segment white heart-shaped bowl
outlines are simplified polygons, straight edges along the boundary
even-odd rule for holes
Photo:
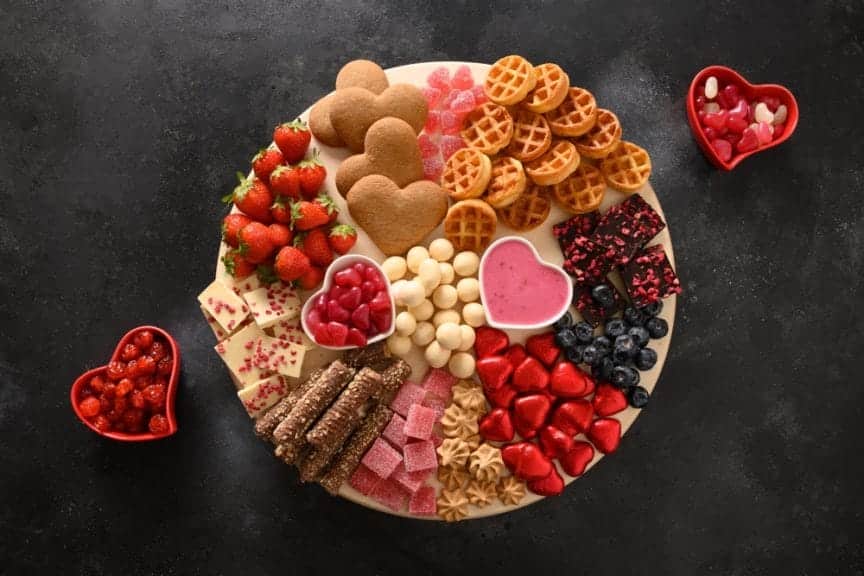
[[[498,239],[487,248],[480,261],[479,276],[480,296],[486,313],[487,323],[493,327],[505,330],[515,329],[522,330],[534,330],[544,328],[552,324],[568,310],[573,298],[573,283],[561,267],[551,264],[542,259],[533,244],[524,238],[516,236],[505,236]],[[484,284],[484,270],[492,253],[493,255],[497,246],[509,242],[517,242],[529,247],[539,265],[553,270],[560,274],[565,281],[567,293],[560,309],[551,318],[532,324],[517,324],[497,321],[492,317]]]
[[[390,284],[380,265],[371,258],[356,254],[346,254],[335,259],[327,269],[321,288],[306,300],[301,310],[301,326],[307,337],[319,347],[337,351],[354,349],[358,346],[330,346],[317,343],[312,332],[307,325],[306,321],[307,315],[313,303],[319,295],[326,292],[332,287],[334,274],[359,262],[372,266],[379,272],[387,287],[387,293],[391,307],[391,321],[389,330],[367,340],[367,346],[385,339],[392,335],[395,330],[395,304]]]

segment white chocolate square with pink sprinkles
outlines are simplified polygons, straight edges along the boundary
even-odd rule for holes
[[[301,305],[298,295],[291,287],[279,282],[274,282],[268,286],[264,286],[243,294],[245,300],[256,323],[262,328],[268,328],[282,321],[292,320],[299,316]]]
[[[199,302],[203,308],[215,321],[224,333],[230,334],[235,331],[249,314],[247,303],[222,282],[215,280],[198,296]]]

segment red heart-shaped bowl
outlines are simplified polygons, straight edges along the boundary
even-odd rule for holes
[[[710,161],[719,168],[729,171],[736,167],[741,161],[750,156],[781,144],[791,136],[797,125],[799,112],[797,103],[791,92],[783,86],[774,84],[751,84],[735,71],[725,66],[715,65],[702,69],[692,80],[686,100],[687,114],[691,129],[698,144]],[[784,133],[770,142],[750,151],[741,153],[735,152],[729,161],[723,161],[710,144],[699,121],[696,109],[696,90],[711,76],[716,77],[721,87],[731,82],[738,85],[741,93],[750,101],[766,96],[772,96],[778,98],[787,108],[787,119],[784,125]]]
[[[77,378],[73,384],[70,393],[70,398],[73,409],[80,421],[99,435],[115,440],[127,442],[141,442],[164,438],[173,434],[178,430],[175,413],[175,401],[177,389],[179,384],[180,364],[180,354],[178,345],[171,335],[163,329],[153,326],[139,326],[129,331],[122,337],[110,359],[112,361],[119,359],[125,345],[131,342],[135,335],[141,331],[148,330],[164,339],[169,346],[173,364],[166,392],[165,415],[169,425],[168,433],[155,435],[149,431],[137,434],[110,431],[104,432],[96,428],[80,411],[78,404],[78,400],[81,389],[92,377],[107,371],[107,365],[91,369]]]

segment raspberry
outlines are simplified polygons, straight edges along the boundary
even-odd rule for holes
[[[151,385],[144,389],[142,393],[145,400],[150,404],[154,406],[158,406],[163,404],[165,400],[165,387],[161,385]]]
[[[167,355],[158,361],[158,374],[165,376],[167,376],[171,374],[173,366],[173,361],[170,355]]]
[[[119,396],[114,399],[113,407],[115,411],[122,414],[126,410],[128,406],[128,400],[124,397]]]
[[[146,401],[143,394],[140,390],[133,390],[130,396],[130,401],[131,405],[135,408],[142,409],[146,407]]]
[[[85,418],[91,418],[97,416],[101,410],[101,403],[97,398],[90,396],[79,403],[79,410]]]
[[[137,374],[142,375],[151,375],[155,373],[157,368],[156,361],[152,357],[148,356],[143,356],[138,359],[137,368],[138,371]]]
[[[121,354],[121,358],[125,361],[129,361],[139,357],[141,353],[139,347],[134,344],[125,344]]]
[[[101,375],[97,375],[90,379],[89,386],[94,393],[98,394],[102,392],[104,388],[105,384],[104,380]]]
[[[111,361],[108,366],[106,372],[109,379],[117,381],[121,379],[127,375],[127,365],[120,361]]]
[[[133,378],[139,376],[140,374],[138,366],[138,359],[134,359],[126,363],[124,375],[119,378],[126,377]]]
[[[110,383],[105,384],[102,394],[105,398],[109,399],[113,399],[116,393],[116,384],[108,382]]]
[[[135,378],[134,382],[136,390],[142,390],[148,386],[154,384],[154,378],[151,376],[140,376]]]
[[[93,425],[101,432],[105,432],[109,430],[111,426],[110,421],[106,417],[102,415],[98,415],[93,422]]]
[[[100,404],[100,412],[106,413],[111,410],[112,406],[111,401],[103,395],[103,396],[99,398]]]
[[[145,350],[153,344],[154,340],[153,333],[148,330],[144,330],[135,334],[133,341],[141,350]]]
[[[157,414],[151,417],[149,422],[148,427],[151,433],[156,434],[164,434],[168,432],[169,428],[167,419],[163,415]]]
[[[130,392],[134,389],[134,385],[132,381],[128,378],[123,378],[117,385],[114,393],[118,396],[124,396]]]
[[[160,341],[155,341],[150,348],[148,354],[153,360],[157,362],[167,355],[167,351],[165,345]]]
[[[143,410],[132,408],[123,412],[121,419],[128,429],[132,431],[141,426],[144,416]]]

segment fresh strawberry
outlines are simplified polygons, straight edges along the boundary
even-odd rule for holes
[[[271,174],[283,161],[283,156],[279,149],[273,148],[268,148],[260,150],[253,158],[252,163],[253,171],[258,178],[266,182],[268,181]]]
[[[268,285],[273,283],[279,280],[279,278],[276,274],[272,265],[259,264],[256,269],[256,275],[259,281],[263,284]]]
[[[291,201],[277,195],[272,205],[270,210],[272,218],[277,222],[285,224],[291,224]]]
[[[252,222],[239,231],[238,237],[240,244],[239,250],[246,260],[254,264],[258,264],[266,261],[272,254],[274,250],[274,246],[270,238],[269,228],[265,225],[259,222]]]
[[[244,214],[238,213],[232,213],[225,216],[222,226],[222,238],[228,245],[234,248],[238,247],[239,243],[237,236],[240,230],[252,221],[249,217]]]
[[[295,168],[299,171],[300,183],[300,190],[303,197],[307,199],[312,199],[316,197],[326,177],[326,169],[320,161],[318,151],[314,149],[312,158],[303,161]]]
[[[311,266],[308,271],[298,278],[297,282],[301,289],[307,290],[311,290],[317,287],[321,282],[324,276],[324,270],[315,266]]]
[[[357,238],[357,232],[351,225],[343,224],[332,228],[328,236],[330,246],[335,253],[341,255],[345,254],[355,245]]]
[[[316,228],[303,235],[296,238],[294,244],[306,254],[312,264],[318,266],[325,267],[329,266],[333,259],[332,251],[328,242],[326,233],[323,228]]]
[[[290,244],[293,238],[293,233],[290,228],[290,227],[285,224],[279,223],[273,223],[268,226],[268,228],[270,239],[276,249],[277,249]]]
[[[239,250],[229,250],[223,257],[223,261],[226,271],[233,277],[239,280],[250,276],[255,270],[255,266],[246,260],[240,252]]]
[[[282,196],[296,201],[300,196],[300,180],[299,171],[295,168],[283,165],[278,167],[270,174],[269,179],[271,190],[276,197]]]
[[[313,202],[302,200],[293,204],[291,208],[292,225],[297,230],[310,230],[328,223],[329,217],[327,210],[324,206],[317,201]]]
[[[266,184],[261,180],[257,178],[246,179],[239,171],[237,175],[239,183],[232,193],[222,198],[223,203],[234,202],[238,209],[254,220],[267,224],[273,220],[270,211],[273,200],[272,194]]]
[[[292,282],[307,273],[310,267],[310,263],[308,257],[300,250],[292,246],[286,246],[280,249],[276,256],[274,266],[274,271],[280,280],[284,282]]]
[[[328,224],[335,222],[338,216],[338,209],[335,203],[331,197],[325,193],[320,193],[314,201],[324,208],[328,215]]]
[[[273,140],[281,151],[285,161],[290,164],[294,164],[303,159],[310,143],[311,139],[311,135],[305,122],[298,118],[291,122],[281,124],[274,129]]]

